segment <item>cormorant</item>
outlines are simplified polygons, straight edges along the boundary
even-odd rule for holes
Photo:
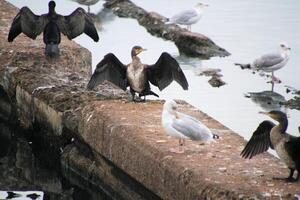
[[[251,64],[245,64],[235,63],[235,65],[237,65],[241,67],[242,69],[246,69],[247,68],[259,71],[270,72],[272,73],[272,81],[277,79],[274,76],[274,71],[280,69],[286,65],[289,59],[289,54],[291,49],[288,45],[284,43],[280,43],[279,48],[279,52],[277,53],[270,54],[266,54],[254,60],[255,61]]]
[[[147,95],[153,95],[158,97],[158,95],[151,91],[149,81],[156,86],[161,90],[165,88],[174,80],[180,84],[184,90],[188,90],[188,83],[178,63],[169,53],[163,52],[156,63],[152,65],[143,64],[137,55],[146,50],[139,46],[133,46],[131,53],[132,61],[130,64],[126,65],[120,62],[118,58],[114,54],[110,53],[104,56],[104,58],[98,63],[94,72],[87,86],[88,89],[92,89],[105,80],[107,80],[113,83],[125,91],[128,85],[129,86],[133,101],[135,101],[135,93],[139,93],[139,97],[144,96],[144,102]]]
[[[184,149],[180,148],[180,147],[184,145],[184,139],[188,139],[207,142],[213,141],[220,137],[217,135],[212,133],[210,129],[202,123],[196,119],[188,115],[181,113],[177,111],[177,103],[173,100],[164,102],[162,114],[162,125],[166,134],[172,137],[178,138],[179,140],[179,150],[173,148],[169,151],[176,153],[183,153]]]
[[[192,9],[183,11],[173,16],[169,19],[168,20],[169,23],[174,23],[182,25],[187,25],[187,28],[190,32],[191,30],[191,25],[197,23],[201,18],[203,14],[204,8],[209,6],[207,4],[199,3],[195,5],[196,6]]]
[[[24,33],[24,34],[32,39],[36,39],[37,36],[43,32],[43,40],[46,46],[45,51],[46,55],[53,57],[59,55],[59,50],[58,45],[60,44],[61,38],[60,34],[61,32],[69,38],[70,40],[78,36],[83,33],[87,34],[89,36],[96,42],[99,40],[99,36],[91,18],[90,18],[82,8],[77,8],[74,12],[67,16],[58,15],[55,11],[55,7],[56,5],[54,1],[50,1],[48,5],[49,9],[48,13],[40,16],[35,14],[27,7],[22,7],[21,9],[14,19],[9,32],[8,38],[8,42],[12,42],[20,33]]]
[[[275,110],[268,112],[259,112],[267,115],[280,123],[276,125],[270,121],[266,120],[261,123],[260,124],[241,153],[241,157],[250,159],[256,155],[265,152],[270,147],[276,151],[279,157],[287,166],[290,170],[289,178],[274,178],[277,179],[284,179],[289,182],[294,182],[299,180],[300,172],[300,137],[296,137],[288,134],[286,131],[288,126],[288,122],[287,115],[280,111],[276,111]],[[293,179],[294,172],[296,169],[298,172],[297,177]]]

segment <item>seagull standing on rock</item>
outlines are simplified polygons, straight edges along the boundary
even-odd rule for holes
[[[181,12],[175,15],[168,19],[168,23],[173,23],[183,25],[187,25],[187,28],[190,32],[191,30],[191,25],[197,23],[201,18],[203,14],[205,8],[209,6],[207,4],[199,3],[197,4],[196,4],[194,8],[187,10]]]
[[[289,54],[291,49],[288,45],[284,43],[280,43],[279,48],[279,52],[277,53],[270,54],[266,54],[254,60],[255,61],[251,64],[245,64],[235,63],[235,65],[237,65],[241,67],[243,69],[251,69],[259,71],[270,72],[272,73],[272,82],[278,80],[274,75],[274,71],[280,69],[286,65],[289,59]]]
[[[99,0],[71,0],[78,3],[84,5],[88,6],[88,13],[90,13],[90,6],[95,4],[98,3]]]
[[[218,139],[220,137],[217,135],[212,133],[210,129],[202,123],[196,119],[188,115],[178,112],[177,109],[178,108],[177,104],[174,100],[170,100],[165,102],[163,107],[162,118],[162,125],[166,134],[172,137],[179,138],[179,149],[172,148],[169,150],[173,153],[184,153],[184,148],[182,148],[185,139],[189,139],[198,141],[209,142],[214,141],[214,139]]]

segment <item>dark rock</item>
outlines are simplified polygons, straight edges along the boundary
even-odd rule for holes
[[[128,0],[109,0],[104,5],[105,7],[111,9],[117,16],[122,17],[133,18],[137,20],[140,25],[144,26],[149,33],[157,37],[160,37],[166,40],[170,40],[174,42],[178,49],[180,53],[192,57],[200,57],[206,59],[216,56],[224,57],[231,55],[226,50],[220,47],[207,37],[199,33],[190,32],[185,29],[178,26],[174,24],[165,24],[166,18],[154,12],[148,12]]]
[[[214,87],[220,87],[226,84],[219,76],[212,76],[212,78],[208,81],[211,86]]]

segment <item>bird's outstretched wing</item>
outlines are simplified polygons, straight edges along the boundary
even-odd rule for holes
[[[165,88],[174,80],[181,85],[184,90],[188,90],[188,83],[184,74],[177,61],[169,54],[165,52],[163,52],[156,63],[152,65],[147,65],[147,77],[150,82],[161,90]]]
[[[241,153],[241,156],[246,159],[247,158],[251,159],[252,157],[256,155],[264,152],[268,150],[269,146],[270,147],[273,149],[270,138],[270,133],[271,129],[276,125],[270,121],[266,120],[261,123],[260,123],[258,127],[254,132],[252,136]]]
[[[103,59],[98,63],[94,72],[87,86],[87,88],[91,90],[92,89],[106,80],[111,82],[119,87],[124,90],[125,90],[128,85],[126,75],[126,71],[127,67],[119,61],[119,60],[114,54],[110,53],[106,55],[105,55]]]
[[[21,33],[23,33],[27,36],[33,39],[37,39],[35,38],[43,31],[45,26],[48,22],[48,18],[44,15],[40,16],[39,15],[35,15],[28,7],[22,7],[19,12],[14,19],[10,29],[8,37],[8,41],[11,42]]]
[[[76,10],[69,15],[67,16],[63,16],[59,15],[58,14],[57,23],[62,33],[67,36],[70,40],[84,33],[91,37],[95,42],[99,41],[99,37],[96,29],[94,25],[93,20],[82,8],[77,8]]]

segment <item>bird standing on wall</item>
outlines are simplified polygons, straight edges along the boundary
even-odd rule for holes
[[[190,32],[191,30],[191,25],[196,23],[201,19],[205,8],[209,6],[207,4],[199,3],[195,5],[195,7],[189,10],[186,10],[179,13],[175,15],[168,19],[168,23],[174,23],[182,25],[187,25],[187,28]]]
[[[261,123],[260,124],[241,153],[242,157],[251,159],[255,155],[265,152],[270,147],[276,151],[279,157],[287,166],[290,170],[289,178],[273,178],[276,179],[283,179],[289,182],[294,182],[299,180],[300,172],[300,137],[296,137],[288,134],[286,131],[288,126],[288,122],[287,115],[280,111],[271,111],[269,112],[260,112],[261,114],[265,114],[280,123],[276,125],[270,121],[266,120]],[[297,177],[293,179],[294,172],[296,169],[298,172]]]
[[[237,65],[244,69],[248,68],[251,69],[258,71],[271,72],[272,74],[272,82],[278,78],[274,77],[274,71],[280,69],[286,65],[289,59],[289,54],[291,49],[288,45],[284,43],[280,43],[279,47],[279,51],[278,53],[268,54],[262,56],[254,60],[255,61],[251,64],[245,64],[235,63],[235,65]]]
[[[184,148],[182,148],[185,139],[189,139],[194,140],[207,142],[214,141],[215,138],[219,138],[218,135],[212,133],[210,129],[202,123],[196,119],[188,115],[178,112],[177,109],[178,107],[175,101],[171,100],[164,103],[162,114],[162,125],[166,134],[172,137],[179,138],[179,148],[177,149],[173,148],[169,150],[174,153],[184,153]]]
[[[69,38],[70,40],[78,36],[83,33],[87,34],[89,36],[96,42],[99,40],[99,37],[96,29],[91,19],[82,8],[77,8],[74,12],[67,16],[58,15],[55,11],[55,7],[56,5],[54,1],[50,1],[48,5],[49,9],[48,13],[40,16],[35,14],[27,7],[22,7],[21,9],[14,19],[10,29],[8,37],[8,41],[11,42],[21,33],[23,33],[32,39],[36,39],[37,36],[43,32],[43,40],[46,46],[45,49],[45,54],[51,57],[59,56],[59,50],[58,46],[61,41],[61,32]]]
[[[161,90],[165,88],[174,80],[181,85],[184,90],[188,90],[188,83],[183,72],[178,63],[171,55],[165,52],[161,54],[161,55],[156,63],[152,65],[142,64],[138,55],[142,52],[146,50],[139,46],[134,46],[131,51],[132,62],[130,64],[126,65],[120,62],[118,58],[114,54],[110,53],[104,56],[104,58],[98,63],[94,72],[87,86],[88,89],[92,89],[104,81],[107,80],[113,83],[119,87],[124,90],[129,86],[133,101],[136,101],[135,97],[135,93],[139,93],[139,97],[144,96],[143,102],[146,100],[146,95],[153,95],[158,97],[158,95],[151,91],[149,81],[156,86]]]

